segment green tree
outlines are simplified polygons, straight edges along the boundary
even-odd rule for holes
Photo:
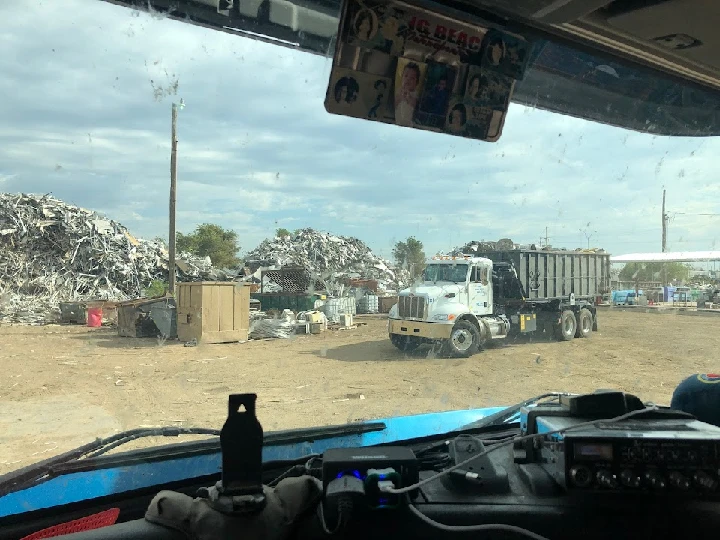
[[[203,257],[209,256],[214,266],[221,268],[230,268],[238,266],[241,262],[237,255],[240,248],[236,231],[228,230],[216,224],[205,223],[198,226],[193,233],[187,234],[177,233],[176,243],[178,252],[189,252],[195,255]]]
[[[658,263],[645,263],[635,262],[633,263],[627,263],[622,269],[619,274],[620,281],[631,282],[636,280],[641,281],[663,281],[666,275],[668,282],[679,281],[686,281],[689,277],[690,266],[678,262]]]
[[[400,267],[407,268],[410,273],[412,280],[421,275],[424,269],[426,256],[424,250],[423,243],[412,236],[405,241],[401,241],[396,243],[393,250],[393,256],[396,262]]]
[[[276,237],[283,238],[289,237],[292,235],[291,234],[289,230],[285,228],[278,228],[276,231]]]
[[[149,298],[162,297],[167,291],[168,287],[168,283],[163,280],[153,280],[145,289],[145,296]]]

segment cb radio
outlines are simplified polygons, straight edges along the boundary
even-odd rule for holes
[[[519,442],[515,449],[516,463],[539,465],[562,489],[575,493],[602,492],[646,493],[652,492],[704,497],[719,495],[720,471],[720,428],[698,421],[690,414],[670,409],[656,409],[617,421],[613,419],[629,412],[646,408],[637,397],[621,392],[605,392],[575,396],[561,396],[559,402],[521,408],[521,429],[524,435],[537,434],[541,437]],[[592,425],[578,426],[594,420]]]

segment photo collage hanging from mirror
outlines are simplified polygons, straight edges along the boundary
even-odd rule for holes
[[[523,77],[529,56],[529,43],[521,37],[497,29],[480,27],[458,22],[449,17],[401,2],[346,0],[341,18],[337,44],[325,104],[326,110],[331,113],[488,141],[499,140],[515,82]]]

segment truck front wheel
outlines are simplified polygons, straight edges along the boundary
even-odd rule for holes
[[[558,339],[562,341],[569,341],[574,338],[577,330],[577,320],[572,310],[566,310],[561,313],[559,326],[558,324],[556,328],[556,334]]]
[[[480,347],[481,334],[477,327],[469,321],[460,320],[453,327],[450,338],[445,342],[445,350],[451,355],[455,357],[469,357],[477,353]]]

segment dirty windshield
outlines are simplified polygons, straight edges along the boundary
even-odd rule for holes
[[[326,2],[305,2],[297,17],[251,28],[222,27],[215,2],[193,2],[193,9],[172,17],[143,2],[142,10],[99,0],[0,2],[0,363],[0,474],[12,471],[124,429],[163,426],[221,428],[230,393],[257,392],[257,413],[265,431],[351,423],[406,415],[505,406],[548,391],[586,392],[613,387],[667,405],[675,388],[686,376],[716,371],[720,343],[718,243],[720,227],[719,145],[717,138],[718,96],[621,62],[549,42],[531,41],[526,72],[517,81],[499,141],[488,142],[326,112],[339,11]],[[403,106],[409,114],[422,105],[421,83],[432,74],[437,110],[443,111],[446,79],[421,65],[408,70]],[[382,105],[392,115],[395,78],[389,77],[351,107]],[[472,257],[483,276],[472,280],[465,262],[425,267],[433,257]],[[477,93],[481,82],[458,70],[451,90]],[[168,441],[150,437],[114,449],[119,452]],[[337,99],[358,97],[349,81]],[[440,287],[426,281],[459,282]],[[454,111],[447,122],[464,121]]]
[[[463,283],[467,279],[468,269],[468,264],[428,264],[423,272],[423,280],[432,282],[443,281],[458,283]]]

